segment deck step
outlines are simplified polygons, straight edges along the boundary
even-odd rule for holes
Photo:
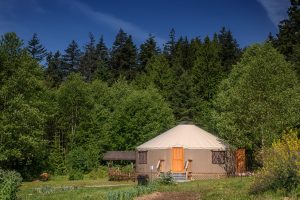
[[[172,176],[176,182],[179,181],[177,182],[181,181],[179,182],[184,181],[186,180],[186,174],[184,173],[172,173]]]

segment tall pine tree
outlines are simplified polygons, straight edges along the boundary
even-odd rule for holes
[[[34,33],[32,38],[28,43],[27,50],[33,59],[35,59],[40,62],[47,56],[47,51],[44,47],[40,42],[36,33]]]
[[[45,73],[47,84],[50,87],[58,87],[61,83],[63,80],[63,64],[61,55],[59,51],[57,51],[53,56],[51,52],[50,52],[47,57],[47,67],[45,71]]]
[[[135,45],[134,44],[130,35],[129,36],[121,29],[120,29],[113,44],[111,55],[111,65],[115,79],[119,78],[119,76],[123,76],[128,80],[132,80],[137,70],[137,50]]]
[[[158,54],[160,51],[159,47],[157,47],[157,42],[156,44],[155,38],[154,36],[150,34],[149,38],[140,46],[139,59],[140,70],[144,70],[145,67],[148,62],[153,56],[158,55]]]
[[[91,81],[93,76],[97,69],[98,60],[97,59],[97,54],[94,35],[91,33],[89,33],[89,41],[85,46],[85,51],[80,61],[80,66],[79,70],[87,82],[89,82]]]
[[[300,1],[298,0],[291,0],[291,6],[288,11],[288,19],[286,19],[280,22],[279,27],[279,32],[277,35],[278,39],[273,42],[274,43],[276,48],[278,48],[281,53],[285,55],[287,59],[295,64],[294,66],[297,71],[299,76],[300,76],[300,26]]]
[[[169,41],[166,41],[168,42],[164,45],[164,49],[163,52],[166,57],[170,62],[175,52],[176,41],[175,30],[176,29],[172,28],[169,34]]]
[[[221,63],[224,69],[225,74],[229,74],[231,70],[232,66],[232,65],[236,64],[238,60],[241,55],[241,51],[237,42],[233,37],[231,31],[225,29],[227,28],[223,27],[218,35],[218,37],[219,43],[221,47],[220,55]]]
[[[100,39],[96,46],[96,52],[97,66],[96,73],[93,78],[97,78],[101,80],[108,81],[111,79],[111,71],[109,71],[109,59],[110,59],[109,55],[109,51],[104,42],[103,36],[101,35]]]
[[[64,75],[65,77],[69,75],[70,73],[74,72],[74,73],[78,72],[79,68],[80,61],[81,57],[82,54],[80,49],[77,43],[73,40],[71,42],[65,51],[65,54],[63,55],[64,67]]]

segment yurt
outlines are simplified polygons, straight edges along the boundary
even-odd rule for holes
[[[150,177],[157,177],[162,173],[171,172],[174,177],[178,180],[216,178],[222,177],[226,175],[225,164],[226,146],[219,138],[204,130],[192,124],[180,124],[137,147],[136,156],[136,174],[147,175]]]

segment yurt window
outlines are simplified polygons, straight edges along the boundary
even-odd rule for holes
[[[138,152],[139,160],[139,164],[147,164],[147,151],[140,151]]]
[[[212,151],[212,164],[224,164],[225,162],[225,151]]]

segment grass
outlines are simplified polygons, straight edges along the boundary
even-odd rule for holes
[[[59,177],[55,179],[45,182],[29,182],[23,183],[20,191],[18,195],[21,199],[29,200],[33,199],[34,200],[40,199],[47,200],[65,200],[69,199],[76,200],[82,199],[95,200],[102,200],[106,199],[107,193],[131,190],[135,187],[136,183],[130,182],[113,182],[106,179],[94,180],[68,181],[65,177]],[[200,194],[201,200],[265,200],[267,199],[282,200],[284,196],[281,192],[273,193],[272,192],[255,195],[250,195],[248,191],[253,178],[225,178],[227,179],[194,181],[190,182],[177,184],[172,186],[159,186],[155,189],[160,192],[191,192]]]
[[[44,182],[23,182],[18,195],[19,199],[32,200],[30,199],[36,200],[40,199],[51,200],[56,200],[73,199],[71,200],[87,199],[91,200],[95,199],[105,199],[107,191],[112,191],[117,190],[121,188],[132,188],[136,183],[130,181],[126,182],[122,182],[108,181],[108,179],[104,179],[90,180],[85,177],[85,180],[68,181],[67,176],[61,176],[57,177],[53,177],[51,180]]]
[[[275,200],[282,200],[284,196],[279,192],[276,193],[272,192],[261,194],[253,195],[249,194],[249,189],[253,179],[250,177],[244,177],[242,178],[230,178],[215,180],[208,180],[196,181],[179,184],[172,186],[162,186],[157,189],[161,192],[190,192],[199,193],[202,200],[266,200],[270,199]]]

